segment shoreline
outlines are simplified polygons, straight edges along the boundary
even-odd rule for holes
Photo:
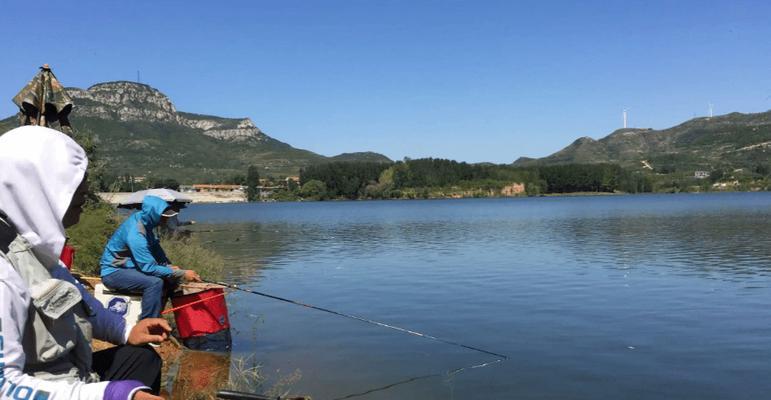
[[[272,199],[255,202],[317,202],[321,201],[334,202],[344,201],[399,200],[430,200],[453,199],[490,198],[527,198],[550,197],[584,197],[625,196],[655,194],[681,194],[685,193],[696,194],[721,193],[750,193],[765,192],[765,190],[718,190],[716,191],[687,191],[671,192],[667,191],[634,193],[622,192],[584,192],[552,193],[529,195],[518,195],[476,196],[472,195],[466,196],[449,195],[445,196],[410,197],[379,199],[359,198],[355,199],[341,198],[319,200],[315,199],[276,200]],[[193,199],[194,204],[215,204],[248,203],[245,193],[240,192],[186,192],[185,194]],[[133,192],[99,192],[98,196],[104,201],[114,206],[119,204]]]

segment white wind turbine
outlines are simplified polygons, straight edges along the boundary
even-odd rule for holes
[[[624,108],[623,111],[623,128],[625,128],[626,129],[628,125],[628,109]]]

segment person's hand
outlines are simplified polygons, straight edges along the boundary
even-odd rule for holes
[[[172,270],[179,270],[180,268],[180,267],[175,265],[171,265],[168,267]]]
[[[161,318],[148,318],[139,321],[130,331],[127,343],[133,345],[142,345],[150,343],[158,343],[167,339],[172,329],[166,320]]]
[[[192,270],[186,270],[184,275],[184,279],[187,281],[192,282],[200,282],[202,281],[199,275],[199,274]]]
[[[146,392],[142,391],[138,391],[133,395],[132,400],[164,400],[163,397],[156,396]]]

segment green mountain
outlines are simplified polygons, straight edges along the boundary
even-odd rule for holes
[[[86,90],[75,88],[67,88],[75,103],[71,119],[77,134],[91,134],[98,145],[98,156],[106,162],[107,173],[113,175],[153,176],[159,178],[172,178],[184,183],[222,180],[237,175],[244,175],[249,164],[259,166],[261,175],[285,176],[298,174],[300,168],[314,164],[342,160],[391,162],[386,156],[370,152],[342,154],[334,157],[326,157],[307,150],[299,149],[266,135],[248,118],[238,119],[179,112],[166,95],[148,85],[122,81],[96,84]],[[16,117],[0,120],[0,133],[17,126]]]
[[[571,164],[571,163],[617,163],[623,166],[637,169],[652,168],[657,171],[664,172],[724,169],[751,168],[761,165],[767,165],[771,159],[771,111],[760,113],[747,114],[735,113],[714,117],[695,118],[679,125],[664,130],[642,129],[620,129],[601,139],[597,140],[587,137],[579,138],[563,149],[549,156],[538,159],[521,158],[513,163],[518,166]]]

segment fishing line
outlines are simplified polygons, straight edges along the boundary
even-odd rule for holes
[[[331,400],[345,400],[349,399],[368,395],[377,392],[384,391],[390,389],[394,387],[424,379],[432,378],[441,376],[441,374],[429,374],[410,378],[379,387],[367,390],[362,392],[350,394],[342,397],[338,397]]]
[[[181,231],[193,233],[207,233],[228,232],[260,232],[260,230],[251,228],[238,229],[216,228],[218,229],[211,228],[213,229],[178,229]]]
[[[508,359],[508,356],[497,353],[476,347],[445,339],[419,332],[396,326],[377,321],[354,315],[343,313],[328,309],[273,295],[253,290],[242,288],[238,285],[221,282],[205,281],[202,282],[215,284],[273,299],[301,306],[360,321],[374,325],[383,327],[416,336],[467,349],[497,357],[499,359],[479,366],[484,366],[502,361]],[[465,367],[458,370],[469,368]]]
[[[503,361],[503,359],[497,359],[494,361],[471,365],[454,369],[442,374],[436,373],[418,376],[399,381],[361,392],[351,394],[341,397],[334,398],[333,400],[345,400],[368,395],[373,393],[387,390],[399,386],[417,381],[431,378],[444,377],[448,379],[464,370],[480,368]]]

